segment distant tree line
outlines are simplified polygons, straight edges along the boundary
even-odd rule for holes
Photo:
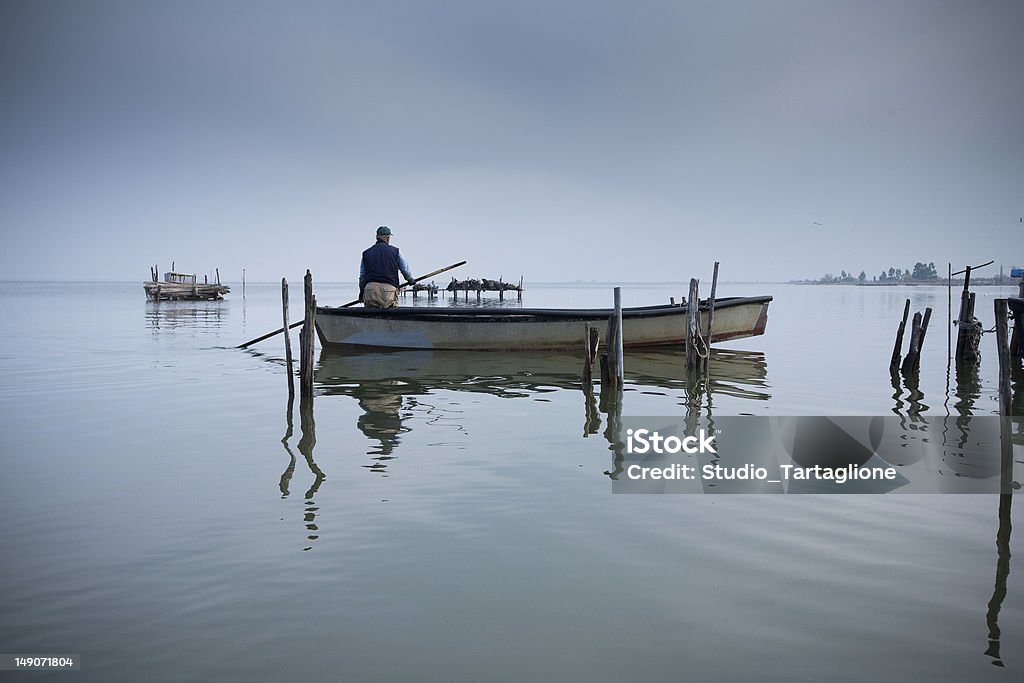
[[[871,278],[871,282],[925,282],[937,280],[938,276],[934,262],[925,263],[917,262],[912,270],[892,267]],[[853,284],[862,284],[867,282],[867,274],[862,270],[856,277],[850,272],[842,270],[839,276],[827,272],[818,282],[824,284],[848,283]]]

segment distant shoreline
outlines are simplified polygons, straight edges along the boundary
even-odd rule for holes
[[[833,286],[893,287],[942,286],[962,286],[964,282],[963,278],[950,280],[898,282],[824,282],[806,280],[794,280],[784,283],[795,285]],[[1017,280],[1006,277],[1002,283],[992,278],[971,278],[970,286],[1015,287],[1019,285]]]

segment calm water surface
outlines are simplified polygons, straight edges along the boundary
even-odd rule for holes
[[[0,283],[0,465],[0,653],[81,653],[81,672],[31,675],[35,679],[196,681],[324,680],[639,679],[672,680],[1020,680],[1024,675],[1024,547],[1009,529],[1021,512],[987,495],[739,496],[612,496],[606,414],[590,415],[576,381],[581,361],[571,354],[319,354],[315,402],[288,405],[281,336],[240,352],[234,345],[280,326],[280,285],[237,285],[224,303],[146,303],[140,283]],[[958,382],[946,374],[946,289],[720,285],[721,295],[774,294],[765,337],[726,343],[713,354],[710,383],[688,387],[680,355],[635,352],[626,356],[625,415],[930,415],[996,415],[994,345],[987,335],[979,375]],[[892,384],[886,367],[905,298],[935,309],[917,387]],[[523,306],[609,306],[612,286],[539,285],[528,288]],[[681,294],[685,285],[636,285],[624,287],[625,305],[659,303]],[[317,285],[321,305],[352,300],[353,285]],[[977,308],[987,328],[992,326],[992,299],[1013,289],[979,288]]]

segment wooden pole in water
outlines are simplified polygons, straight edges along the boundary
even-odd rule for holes
[[[948,318],[947,323],[947,361],[952,358],[952,341],[951,343],[953,323],[951,308],[951,279],[952,277],[951,262],[948,262],[947,293],[947,314]]]
[[[956,357],[957,367],[959,368],[962,361],[967,340],[967,324],[970,320],[969,315],[970,295],[969,288],[971,267],[967,266],[965,270],[964,285],[961,295],[960,309],[958,316],[958,330],[956,350]]]
[[[920,334],[917,345],[916,359],[914,365],[914,371],[917,372],[920,366],[920,357],[929,324],[932,311],[932,307],[926,307],[925,313],[922,321]]]
[[[616,354],[616,345],[615,341],[617,333],[618,319],[614,313],[608,319],[606,338],[606,352],[607,378],[604,377],[605,368],[602,368],[602,380],[607,379],[607,381],[603,382],[602,391],[606,390],[610,394],[618,389],[619,366],[620,360]]]
[[[245,297],[246,289],[245,268],[243,268],[242,275],[242,293],[244,299]]]
[[[581,380],[584,391],[592,391],[593,386],[593,370],[598,351],[600,340],[599,330],[586,322],[585,327],[584,341],[585,359]]]
[[[1012,493],[1013,451],[1010,418],[1012,411],[1011,376],[1008,331],[1008,305],[1006,299],[995,299],[994,304],[996,339],[998,350],[999,374],[998,372],[1000,419],[1001,472],[1000,480],[1001,484],[1000,489],[1001,497],[1000,510],[1002,514],[1005,503],[1008,526],[1009,508]]]
[[[1003,416],[1009,416],[1011,412],[1010,357],[1008,331],[1008,308],[1006,299],[996,299],[994,303],[996,338],[998,353],[999,370],[998,381],[1000,413]]]
[[[585,323],[584,338],[584,364],[581,376],[581,383],[585,392],[592,387],[592,370],[593,370],[590,353],[591,344],[590,343],[590,335],[591,327],[589,322]]]
[[[911,303],[911,299],[906,299],[902,320],[899,325],[890,364],[890,372],[899,372],[903,340]]]
[[[913,318],[908,352],[903,361],[901,369],[903,376],[905,377],[913,373],[914,371],[918,356],[918,350],[920,339],[922,320],[922,316],[920,312],[915,312]]]
[[[601,401],[602,405],[606,404],[608,395],[610,396],[612,388],[612,374],[609,367],[609,356],[606,345],[606,351],[599,356],[600,373]]]
[[[713,322],[717,283],[719,268],[720,263],[716,261],[714,265],[712,286],[708,302],[708,315],[706,332],[707,354],[703,359],[703,368],[706,372],[709,366],[710,354],[710,346],[713,336]]]
[[[304,282],[305,319],[300,337],[301,354],[300,359],[300,392],[302,396],[311,397],[313,393],[313,378],[315,323],[315,316],[316,302],[313,293],[311,272],[307,269]]]
[[[687,302],[687,328],[686,351],[686,366],[688,370],[694,370],[698,368],[699,357],[696,346],[699,335],[699,284],[697,279],[691,277]]]
[[[624,385],[624,363],[623,340],[623,325],[621,295],[621,287],[615,287],[613,292],[616,326],[614,341],[614,351],[616,358],[616,377],[615,381],[617,390],[621,390]]]
[[[282,278],[282,304],[283,328],[286,330],[284,337],[288,382],[289,399],[294,398],[294,376],[293,361],[290,335],[287,331],[289,327],[289,308],[288,285],[286,278]]]

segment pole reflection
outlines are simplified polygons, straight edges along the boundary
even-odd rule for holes
[[[313,396],[303,396],[300,400],[300,436],[297,447],[314,477],[312,484],[304,495],[304,503],[303,518],[307,534],[305,539],[311,543],[302,549],[307,552],[313,548],[312,543],[319,539],[319,527],[316,521],[319,510],[315,497],[326,477],[314,460],[313,453],[316,444],[315,421],[313,409]],[[289,458],[289,463],[280,478],[279,487],[283,499],[290,495],[290,488],[297,460],[289,444],[289,440],[293,437],[293,410],[294,396],[289,396],[286,413],[286,432],[281,442]]]

